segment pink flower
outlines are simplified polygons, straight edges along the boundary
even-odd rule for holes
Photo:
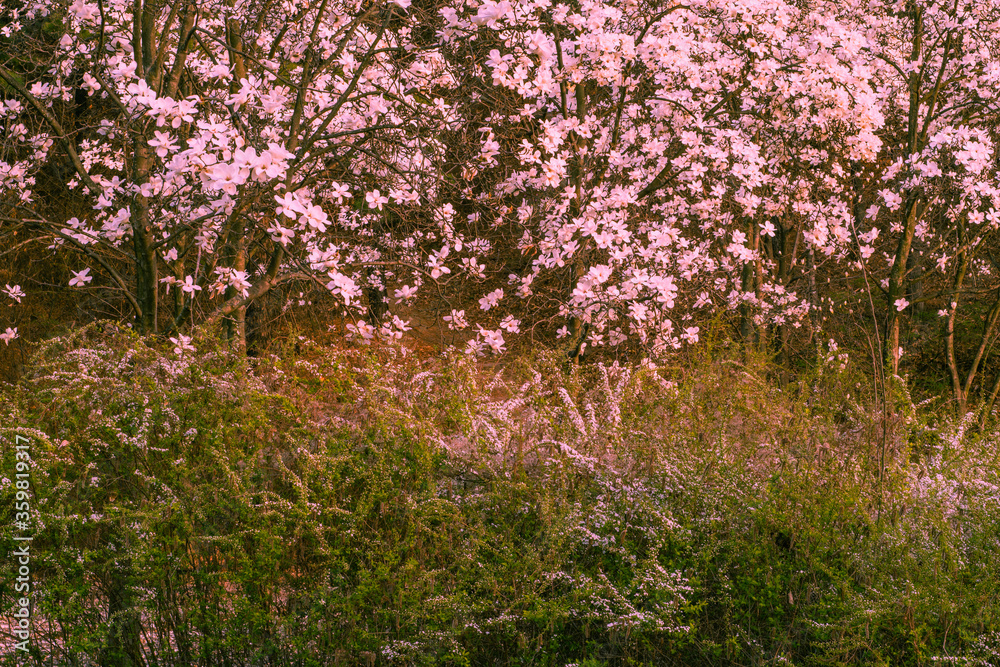
[[[75,0],[69,9],[76,17],[82,21],[92,21],[99,13],[99,7],[95,4],[84,3],[83,0]]]
[[[0,334],[0,338],[7,346],[13,340],[18,337],[17,328],[12,328],[8,327],[5,333]]]
[[[502,353],[505,349],[505,342],[501,330],[488,330],[481,328],[479,330],[479,334],[485,344],[497,354]]]
[[[188,275],[184,279],[183,283],[181,283],[181,288],[183,292],[191,294],[202,289],[202,287],[196,284],[192,276]]]
[[[389,199],[381,194],[380,190],[376,189],[366,194],[366,200],[370,208],[381,210],[383,209],[383,205],[389,201]]]
[[[504,293],[502,288],[499,288],[479,299],[479,303],[482,310],[487,311],[496,306],[499,301],[503,298]]]
[[[347,324],[348,333],[347,337],[349,340],[360,337],[362,341],[367,344],[373,339],[376,331],[374,326],[367,324],[363,319],[355,324]]]
[[[92,281],[92,276],[88,275],[90,268],[86,268],[79,272],[73,272],[73,278],[68,282],[71,287],[83,286]]]
[[[892,211],[897,210],[903,201],[902,197],[898,194],[888,189],[885,189],[878,192],[885,201],[887,207]]]
[[[332,197],[336,198],[339,202],[345,198],[350,198],[350,190],[349,186],[335,182],[330,184],[328,191],[328,194]]]
[[[520,329],[520,320],[516,319],[512,316],[507,316],[500,322],[500,327],[510,333],[518,333]]]
[[[461,330],[467,327],[468,323],[465,317],[465,311],[452,310],[450,315],[444,316],[443,320],[448,323],[448,328]]]
[[[219,163],[211,167],[208,172],[210,182],[209,187],[215,190],[221,190],[230,195],[236,195],[238,191],[238,186],[243,185],[249,176],[249,170],[245,167],[230,163]]]
[[[596,284],[602,284],[608,280],[612,274],[611,268],[606,265],[598,265],[593,267],[589,270],[588,275]]]
[[[323,211],[321,207],[316,205],[307,205],[302,215],[301,221],[305,222],[311,227],[321,232],[326,231],[329,220],[328,215]]]
[[[195,347],[191,343],[192,338],[182,335],[178,335],[178,337],[170,337],[169,340],[175,344],[174,353],[180,355],[187,351],[195,351]]]
[[[25,294],[19,285],[12,286],[7,283],[3,291],[11,298],[19,303],[21,302],[21,298],[25,296]]]
[[[350,305],[353,298],[355,298],[361,295],[361,290],[352,278],[335,271],[329,271],[328,276],[332,279],[325,285],[328,290],[344,299],[345,305]]]
[[[397,303],[399,303],[415,296],[417,292],[417,286],[408,286],[404,285],[402,288],[395,290],[394,294]]]
[[[156,149],[156,153],[159,157],[164,158],[171,152],[177,149],[178,145],[174,143],[174,139],[169,133],[157,131],[154,131],[155,138],[148,141],[148,144]]]
[[[298,213],[304,212],[304,208],[295,193],[291,192],[286,192],[281,196],[274,195],[274,199],[280,205],[275,209],[276,213],[292,219],[296,219]]]

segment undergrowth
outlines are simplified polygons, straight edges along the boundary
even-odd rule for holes
[[[71,665],[1000,665],[1000,468],[996,434],[913,406],[901,385],[890,410],[877,410],[863,375],[833,354],[782,388],[767,364],[713,349],[667,368],[594,364],[567,369],[555,354],[541,353],[490,373],[463,357],[420,360],[400,349],[332,349],[293,337],[277,354],[256,360],[234,355],[209,335],[195,340],[193,352],[107,325],[94,325],[40,345],[19,385],[3,390],[0,501],[7,517],[0,531],[6,554],[14,549],[14,434],[32,438],[33,632],[29,665]],[[14,608],[15,559],[0,561],[0,606],[8,620]],[[6,648],[3,665],[22,657]]]

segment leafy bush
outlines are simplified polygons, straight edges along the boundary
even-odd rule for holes
[[[32,438],[34,510],[34,661],[40,665],[427,665],[766,664],[847,665],[1000,664],[1000,473],[996,435],[916,410],[875,411],[852,368],[831,357],[797,383],[778,390],[766,363],[741,361],[710,347],[672,368],[595,365],[568,369],[546,352],[491,374],[465,359],[420,360],[400,349],[332,350],[292,337],[279,355],[247,361],[204,334],[191,352],[121,329],[92,326],[42,344],[21,384],[5,391],[2,438],[9,442],[16,431]],[[0,541],[12,548],[13,485],[3,477],[0,498],[9,514]],[[0,562],[4,614],[13,609],[13,558]],[[3,448],[3,473],[13,470],[12,448]]]

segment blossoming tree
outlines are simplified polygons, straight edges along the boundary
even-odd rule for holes
[[[406,9],[406,1],[362,8],[350,3],[237,3],[231,2],[87,3],[80,0],[67,7],[56,2],[32,2],[13,10],[6,29],[11,46],[0,72],[8,96],[3,111],[9,132],[2,172],[9,216],[49,239],[57,250],[82,254],[91,266],[75,273],[70,285],[85,286],[98,274],[127,298],[142,331],[170,331],[187,320],[195,303],[207,306],[198,317],[212,320],[238,314],[246,303],[286,280],[318,281],[346,305],[358,304],[365,286],[380,287],[363,268],[380,262],[386,202],[415,207],[435,196],[435,165],[442,148],[435,136],[452,122],[447,104],[432,92],[449,89],[450,79],[433,41],[420,42],[409,34],[421,14]],[[36,201],[33,191],[39,169],[61,159],[69,166],[66,187],[85,204],[86,215],[63,220],[48,214],[48,202]],[[203,290],[217,297],[213,302],[194,300]],[[173,288],[173,304],[164,309],[164,297]],[[95,110],[79,115],[82,103]]]
[[[873,160],[880,144],[875,134],[882,120],[863,59],[864,35],[839,21],[832,5],[797,7],[778,1],[750,2],[640,3],[583,3],[575,10],[564,4],[486,2],[462,17],[452,10],[453,33],[491,31],[495,45],[485,62],[494,84],[512,90],[522,106],[495,113],[484,135],[482,166],[493,167],[502,140],[518,160],[494,192],[480,193],[481,201],[506,200],[508,216],[524,231],[518,245],[536,255],[529,269],[511,280],[520,296],[528,296],[545,272],[562,271],[571,277],[561,313],[587,329],[590,342],[616,345],[635,336],[655,352],[697,340],[698,327],[679,324],[713,304],[742,310],[744,325],[798,324],[810,306],[809,299],[788,289],[801,255],[848,241],[847,206],[836,180],[844,162]],[[510,131],[523,125],[523,117],[535,121],[528,132]]]
[[[239,339],[244,306],[281,283],[312,284],[325,290],[351,317],[352,335],[399,337],[407,328],[395,304],[415,304],[439,314],[442,328],[464,334],[468,352],[504,351],[510,336],[544,327],[574,334],[573,355],[588,347],[632,345],[653,356],[698,340],[705,316],[727,309],[744,340],[784,340],[794,328],[822,329],[825,309],[853,302],[872,319],[889,372],[899,371],[902,322],[928,302],[943,302],[942,335],[957,404],[964,406],[996,333],[998,306],[989,309],[977,352],[958,349],[955,332],[978,318],[976,309],[961,317],[958,305],[996,287],[990,256],[998,223],[996,133],[998,2],[934,1],[620,0],[553,3],[549,0],[474,0],[347,2],[170,1],[142,3],[32,0],[7,9],[0,77],[4,87],[3,220],[81,259],[69,284],[83,289],[96,280],[121,292],[144,331],[172,332],[191,321],[224,320]],[[61,170],[78,214],[68,218],[34,191],[44,170]],[[22,286],[8,285],[8,296],[22,299]]]

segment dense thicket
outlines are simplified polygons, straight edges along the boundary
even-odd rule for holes
[[[461,360],[425,363],[389,350],[340,351],[292,338],[280,357],[248,361],[219,341],[196,339],[197,352],[177,351],[131,331],[91,327],[44,344],[18,387],[3,394],[3,464],[12,470],[15,432],[33,441],[33,665],[107,665],[857,665],[1000,664],[1000,466],[996,432],[975,434],[970,420],[929,422],[899,389],[888,424],[851,368],[832,358],[781,392],[766,379],[767,367],[710,347],[670,368],[572,367],[545,354],[495,376]],[[0,613],[13,607],[13,558],[0,560]],[[13,507],[11,475],[0,481],[0,503]],[[7,521],[0,530],[5,554],[15,544]],[[3,664],[26,664],[6,650]]]

